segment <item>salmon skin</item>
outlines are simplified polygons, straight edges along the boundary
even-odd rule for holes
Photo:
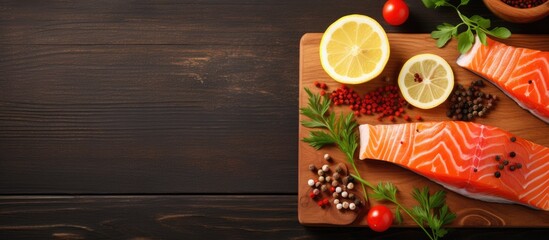
[[[545,122],[549,124],[549,52],[517,47],[509,46],[491,39],[487,37],[487,45],[483,45],[476,36],[476,41],[471,50],[458,58],[457,64],[479,75],[488,80],[500,89],[522,107]]]
[[[493,202],[516,203],[528,206],[536,209],[549,210],[549,148],[534,143],[511,134],[498,128],[469,122],[453,121],[428,122],[382,125],[360,125],[360,151],[359,156],[360,160],[369,159],[391,162],[411,170],[432,180],[451,190],[468,197]]]

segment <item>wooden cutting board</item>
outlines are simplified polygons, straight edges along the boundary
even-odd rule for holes
[[[492,203],[471,199],[452,192],[408,170],[386,162],[376,161],[361,161],[356,159],[359,172],[367,180],[373,183],[389,181],[395,184],[399,190],[398,198],[408,208],[417,204],[410,194],[414,186],[419,187],[428,186],[432,191],[447,190],[447,204],[458,217],[450,227],[549,227],[549,212],[531,209],[520,205]],[[366,211],[364,207],[358,208],[358,211],[338,211],[333,204],[323,208],[319,207],[316,200],[312,200],[309,196],[311,189],[307,184],[308,179],[315,179],[319,176],[308,169],[311,163],[318,167],[328,164],[333,171],[336,165],[347,166],[344,156],[336,147],[330,147],[317,151],[300,140],[309,135],[309,129],[299,125],[298,172],[298,217],[301,224],[312,225],[367,226],[365,217]],[[391,48],[390,60],[379,77],[367,83],[350,87],[363,94],[373,90],[380,86],[395,84],[400,69],[405,61],[416,54],[425,53],[437,54],[449,62],[454,72],[456,82],[468,87],[471,81],[479,79],[476,75],[458,66],[455,62],[459,54],[456,47],[456,40],[452,40],[446,47],[440,49],[435,46],[435,41],[427,34],[388,34]],[[500,100],[494,110],[485,118],[476,119],[475,122],[498,127],[536,143],[549,147],[549,125],[538,119],[522,108],[490,83],[482,91],[498,95]],[[307,95],[304,90],[305,86],[316,92],[320,90],[314,86],[313,81],[326,82],[330,92],[340,86],[325,73],[320,64],[318,49],[322,33],[309,33],[302,37],[300,44],[299,106],[304,107],[307,103]],[[549,35],[514,35],[509,39],[503,41],[511,45],[549,51]],[[449,120],[446,116],[447,104],[429,110],[414,109],[406,111],[410,116],[421,115],[425,121],[436,121]],[[392,124],[386,119],[380,123],[375,116],[362,116],[356,119],[361,124]],[[404,222],[399,226],[415,226],[414,222],[405,215]],[[349,112],[348,107],[334,106],[332,110],[338,112]],[[335,162],[329,164],[323,158],[325,153],[330,154]],[[350,191],[357,196],[362,196],[359,186]],[[332,200],[327,192],[320,195]],[[396,123],[404,123],[404,119],[397,119]],[[394,209],[395,205],[384,203]],[[299,121],[305,118],[299,115]],[[373,200],[371,204],[379,204]]]

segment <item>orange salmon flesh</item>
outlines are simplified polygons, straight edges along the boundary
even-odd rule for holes
[[[394,163],[411,170],[432,180],[449,189],[468,197],[494,202],[517,203],[538,209],[549,210],[549,148],[542,146],[521,138],[498,128],[469,122],[451,121],[382,125],[360,125],[360,153],[358,157],[362,160],[367,159],[380,160]]]
[[[547,123],[549,123],[549,52],[525,48],[519,48],[507,45],[487,38],[487,46],[483,45],[477,37],[474,45],[470,51],[460,56],[457,61],[457,64],[479,75],[488,80],[503,91],[507,95],[523,108]]]

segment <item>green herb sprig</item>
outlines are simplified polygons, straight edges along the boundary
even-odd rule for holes
[[[383,200],[391,202],[397,206],[395,213],[395,217],[398,223],[402,222],[401,210],[404,212],[423,230],[430,240],[436,240],[445,236],[449,231],[443,226],[449,224],[456,218],[455,214],[451,212],[445,202],[445,198],[446,192],[442,191],[438,191],[431,195],[430,195],[428,187],[425,187],[421,190],[414,188],[412,192],[412,197],[420,204],[410,209],[405,208],[398,200],[397,195],[398,190],[395,185],[389,182],[384,184],[380,183],[376,186],[371,185],[371,184],[358,176],[351,174],[355,179],[371,188],[373,191],[371,197],[377,200]],[[425,226],[426,226],[430,229],[428,230]]]
[[[334,112],[328,113],[330,106],[330,100],[327,98],[321,98],[321,96],[317,94],[313,94],[308,88],[304,88],[308,95],[308,106],[300,109],[301,114],[311,119],[301,121],[301,124],[306,127],[313,128],[322,128],[328,130],[327,132],[322,130],[314,130],[310,132],[310,136],[303,139],[302,140],[317,150],[327,145],[336,144],[346,156],[347,162],[349,162],[358,176],[360,176],[354,160],[354,154],[358,146],[357,134],[355,130],[358,125],[354,120],[352,113],[346,115],[341,113],[338,118]],[[368,202],[368,195],[363,183],[361,185],[366,199]]]
[[[411,217],[411,218],[426,234],[432,240],[436,240],[443,237],[448,231],[443,226],[452,222],[456,217],[455,213],[450,212],[448,207],[445,203],[445,191],[439,191],[431,195],[426,187],[421,190],[414,188],[412,195],[419,204],[411,209],[407,209],[398,201],[397,196],[398,190],[396,186],[388,181],[386,184],[380,183],[376,186],[363,179],[357,169],[354,159],[354,154],[358,146],[358,136],[355,130],[358,125],[354,119],[352,113],[346,115],[341,113],[338,118],[334,112],[329,113],[330,105],[330,100],[327,98],[322,98],[317,94],[313,94],[309,89],[304,88],[308,95],[308,106],[300,109],[301,114],[311,119],[300,121],[303,126],[311,128],[321,128],[328,131],[318,130],[311,131],[310,136],[302,139],[317,150],[327,145],[336,144],[346,156],[347,160],[352,166],[355,172],[352,176],[360,182],[366,199],[369,199],[365,186],[369,187],[373,192],[371,196],[378,200],[385,200],[394,203],[397,207],[395,213],[395,218],[398,223],[402,222],[401,210]],[[427,231],[426,225],[431,231]]]
[[[474,15],[470,17],[463,15],[459,10],[460,7],[468,4],[470,0],[460,0],[460,4],[456,6],[450,3],[446,0],[422,0],[423,4],[428,8],[449,7],[455,9],[462,22],[454,26],[453,24],[445,23],[437,26],[437,30],[431,32],[431,37],[437,40],[436,44],[438,48],[445,46],[449,40],[453,37],[457,38],[458,42],[458,51],[461,53],[465,53],[470,50],[474,42],[474,38],[473,31],[474,31],[483,45],[487,45],[486,39],[488,35],[498,38],[505,39],[511,37],[511,33],[506,27],[495,27],[490,30],[491,25],[491,21],[478,15]],[[465,26],[466,30],[458,34],[458,31],[461,26]]]

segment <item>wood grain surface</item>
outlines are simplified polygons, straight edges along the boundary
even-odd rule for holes
[[[472,199],[448,191],[447,202],[451,210],[457,213],[458,217],[451,226],[459,227],[549,227],[549,212],[541,211],[518,205],[490,203]],[[390,59],[380,76],[369,82],[351,87],[361,94],[372,91],[381,86],[395,84],[402,64],[408,59],[416,54],[427,53],[437,54],[447,60],[451,66],[457,83],[467,86],[479,77],[459,66],[455,62],[459,54],[456,49],[457,43],[453,41],[442,49],[435,48],[433,41],[428,34],[388,34],[391,50]],[[346,164],[344,155],[334,148],[323,149],[316,151],[305,142],[299,142],[299,218],[301,223],[308,224],[356,225],[361,226],[366,225],[363,208],[355,214],[350,215],[349,211],[339,212],[334,206],[322,209],[307,196],[311,189],[307,184],[307,179],[319,177],[307,168],[312,163],[319,167],[327,162],[321,159],[325,152],[334,156],[335,164]],[[493,85],[487,85],[483,91],[497,95],[500,99],[495,109],[484,118],[477,118],[475,122],[500,128],[544,146],[549,146],[549,125],[525,111]],[[400,191],[399,198],[404,205],[410,207],[417,204],[410,194],[414,187],[427,186],[433,191],[444,189],[442,187],[410,171],[387,162],[361,161],[357,160],[358,169],[365,179],[375,184],[388,181],[395,183]],[[342,85],[330,78],[321,67],[318,50],[322,34],[304,34],[301,41],[300,76],[300,107],[307,106],[307,96],[303,88],[308,88],[318,92],[313,83],[314,81],[325,82],[329,87],[328,92]],[[526,47],[548,51],[549,47],[548,36],[514,35],[505,42],[515,46]],[[446,117],[447,105],[443,104],[430,110],[414,109],[405,111],[411,116],[421,115],[425,121],[437,121],[450,120]],[[357,118],[358,124],[392,124],[386,119],[380,123],[375,116],[363,116]],[[299,126],[299,138],[308,137],[310,129]],[[336,106],[331,109],[337,112],[349,112],[348,107]],[[411,226],[416,225],[410,218],[406,218],[401,226]],[[401,118],[397,118],[396,124],[406,122]],[[299,120],[306,119],[303,115]],[[354,190],[360,193],[360,189]],[[372,204],[378,204],[374,200]]]
[[[425,238],[421,230],[414,228],[395,229],[379,234],[364,228],[303,227],[297,220],[297,192],[298,116],[295,109],[299,102],[299,40],[305,32],[323,32],[328,25],[343,15],[357,13],[369,15],[378,20],[388,32],[427,33],[443,22],[456,23],[460,18],[449,9],[428,10],[418,1],[408,1],[411,13],[408,22],[398,28],[382,22],[381,11],[384,1],[370,0],[157,0],[82,1],[72,0],[1,0],[0,5],[0,239],[355,239],[359,237],[379,239]],[[482,229],[457,229],[448,239],[515,239],[521,235],[533,240],[536,235],[548,235],[549,229]],[[549,34],[549,19],[526,25],[508,23],[497,18],[479,1],[471,1],[462,11],[469,16],[475,14],[490,18],[493,26],[506,26],[516,33]],[[156,218],[171,214],[188,214],[199,217],[173,218],[176,223],[160,224]]]
[[[241,195],[154,196],[130,196],[82,196],[0,197],[0,239],[140,239],[144,240],[155,239],[327,239],[426,239],[424,233],[414,228],[393,228],[383,233],[377,233],[365,228],[304,227],[297,222],[297,204],[295,195],[263,195],[259,196]],[[456,239],[483,240],[487,238],[506,239],[543,239],[546,229],[511,228],[503,229],[480,229],[466,228],[452,231],[443,239],[448,240]]]

